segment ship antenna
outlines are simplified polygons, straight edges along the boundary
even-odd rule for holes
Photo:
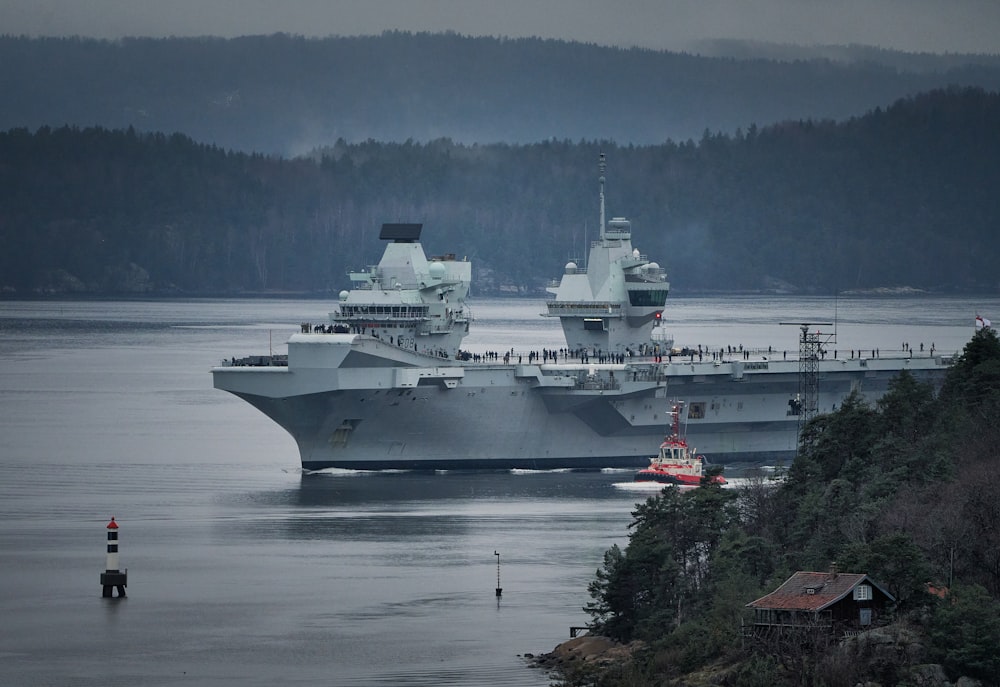
[[[599,170],[600,174],[599,179],[600,193],[599,191],[600,201],[600,215],[599,222],[600,238],[603,242],[605,238],[605,196],[604,189],[605,181],[606,159],[605,154],[601,153],[599,159]]]

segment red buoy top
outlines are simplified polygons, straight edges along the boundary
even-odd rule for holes
[[[107,526],[107,529],[118,529],[118,526],[115,520],[114,516],[112,516],[111,520]]]

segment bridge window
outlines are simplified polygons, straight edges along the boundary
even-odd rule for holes
[[[628,290],[629,301],[632,306],[643,307],[664,307],[668,293],[667,289],[636,289],[634,290]]]

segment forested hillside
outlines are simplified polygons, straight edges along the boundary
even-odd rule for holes
[[[111,129],[134,127],[141,132],[182,132],[198,141],[240,151],[292,155],[343,140],[428,141],[444,137],[462,143],[531,143],[551,139],[611,140],[623,145],[698,139],[704,131],[732,134],[739,127],[764,126],[788,119],[843,119],[918,93],[954,85],[1000,89],[1000,62],[983,56],[940,56],[864,51],[856,47],[824,51],[835,59],[807,59],[808,53],[771,52],[765,60],[759,47],[735,59],[534,39],[473,38],[457,35],[390,32],[380,36],[313,39],[283,35],[216,38],[131,39],[103,41],[75,38],[0,37],[1,130],[17,127],[99,126]]]
[[[538,293],[569,259],[583,260],[598,223],[597,162],[600,152],[608,155],[607,216],[624,215],[633,220],[633,244],[668,269],[674,291],[791,289],[823,293],[856,289],[905,286],[939,291],[996,289],[1000,241],[1000,93],[951,88],[916,96],[844,121],[792,121],[728,134],[705,135],[700,141],[635,147],[597,141],[549,141],[526,145],[463,145],[445,139],[424,143],[341,142],[300,160],[232,152],[195,142],[184,135],[73,127],[9,130],[0,137],[0,285],[8,296],[58,292],[228,294],[272,292],[335,293],[346,285],[345,271],[376,262],[382,250],[376,236],[381,222],[423,221],[427,253],[454,252],[474,260],[474,293]]]
[[[670,486],[635,509],[627,548],[610,548],[590,588],[592,629],[622,641],[641,640],[646,648],[635,651],[632,661],[595,673],[583,660],[567,670],[572,685],[718,684],[736,687],[800,685],[939,685],[966,676],[987,685],[1000,685],[1000,516],[994,483],[1000,413],[1000,340],[992,329],[979,329],[952,367],[939,394],[904,371],[874,407],[853,395],[834,413],[817,416],[806,425],[797,457],[780,485],[756,478],[744,489],[726,489],[709,482],[687,493]],[[797,570],[828,572],[866,573],[893,596],[893,604],[872,629],[853,640],[838,641],[827,632],[748,633],[742,630],[754,620],[744,606],[774,589]]]

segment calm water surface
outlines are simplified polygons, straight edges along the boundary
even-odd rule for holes
[[[613,488],[621,473],[301,473],[294,443],[283,431],[242,401],[211,388],[210,367],[226,356],[284,350],[283,343],[301,322],[321,322],[330,306],[320,300],[203,300],[170,302],[1,302],[0,312],[0,685],[297,685],[547,685],[547,677],[526,666],[520,654],[547,651],[585,621],[586,586],[611,543],[625,544],[631,508],[642,495]],[[968,340],[976,312],[1000,322],[1000,300],[991,298],[825,299],[749,298],[672,298],[666,316],[678,343],[796,349],[798,330],[780,322],[835,322],[840,347],[897,349],[905,342],[956,351]],[[478,301],[471,304],[476,321],[465,346],[473,351],[556,348],[563,344],[557,323],[539,316],[540,301]],[[105,564],[105,525],[112,514],[121,522],[121,566],[129,568],[128,600],[101,600],[99,578]],[[496,602],[496,550],[501,554],[502,599]]]

